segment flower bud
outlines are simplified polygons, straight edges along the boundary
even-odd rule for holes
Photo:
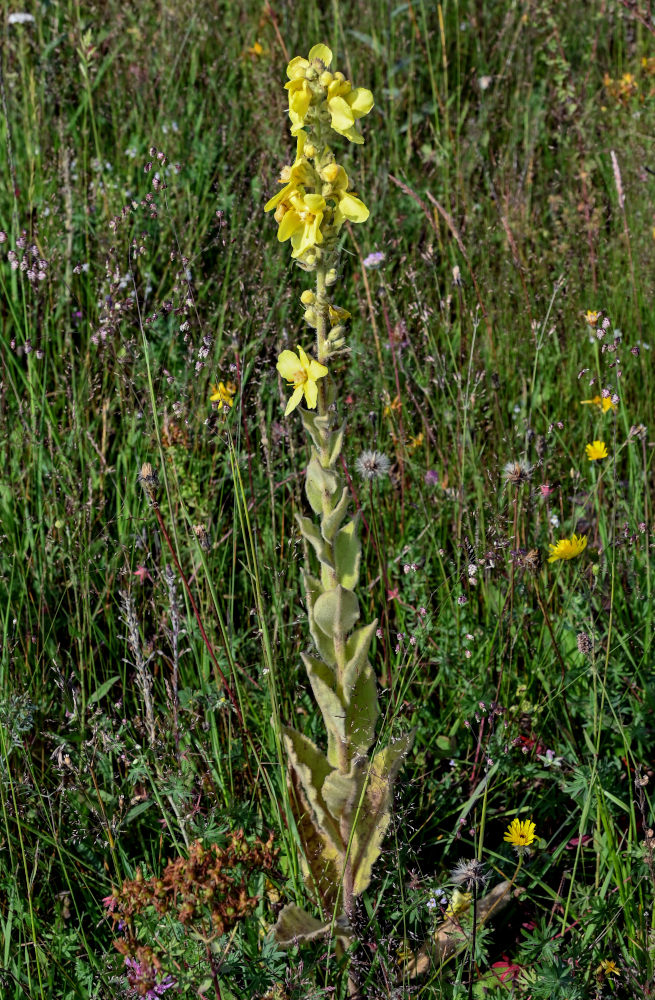
[[[317,324],[316,314],[314,309],[310,307],[305,311],[304,316],[305,321],[311,326],[315,328]]]
[[[325,278],[326,286],[329,287],[335,284],[338,278],[337,272],[335,268],[330,268],[327,272]]]
[[[338,175],[339,169],[338,164],[333,161],[326,166],[321,172],[321,177],[329,184],[333,184]]]
[[[300,299],[302,304],[308,306],[313,304],[315,300],[315,294],[312,290],[306,289],[301,293]]]
[[[335,344],[338,339],[342,338],[346,331],[344,325],[338,325],[331,328],[328,335],[328,340],[331,344]]]
[[[316,69],[311,65],[305,72],[305,77],[308,81],[312,82],[318,79],[318,73]]]
[[[319,82],[321,86],[327,88],[333,80],[333,74],[326,70],[321,74],[319,78]]]
[[[304,156],[308,158],[312,158],[316,156],[317,150],[315,146],[311,143],[306,143],[303,150]]]

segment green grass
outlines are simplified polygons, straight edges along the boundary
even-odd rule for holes
[[[460,858],[483,858],[493,885],[516,869],[502,834],[512,818],[535,819],[540,844],[517,876],[521,890],[478,935],[473,995],[550,997],[653,996],[653,851],[649,777],[653,761],[652,369],[655,80],[646,64],[655,43],[644,23],[613,3],[584,12],[574,3],[341,4],[55,3],[35,6],[33,24],[2,24],[0,136],[8,182],[0,188],[0,385],[0,664],[0,993],[9,1000],[128,997],[126,976],[103,898],[138,870],[154,875],[198,838],[214,843],[232,828],[274,838],[280,854],[270,884],[257,877],[255,912],[215,946],[213,979],[205,947],[174,920],[152,921],[142,932],[171,962],[181,996],[264,997],[346,996],[346,981],[325,942],[283,955],[265,937],[282,902],[305,900],[288,803],[278,725],[289,721],[322,743],[321,724],[298,657],[309,641],[299,571],[304,556],[293,514],[306,508],[302,487],[308,451],[298,420],[282,418],[285,394],[274,370],[278,352],[305,337],[299,295],[307,283],[262,210],[291,151],[283,87],[287,59],[324,39],[349,77],[374,91],[377,106],[363,122],[366,144],[343,155],[372,218],[344,239],[339,302],[352,312],[351,359],[341,375],[349,430],[344,454],[355,503],[363,508],[362,610],[383,629],[374,651],[383,716],[379,740],[416,726],[416,744],[396,786],[395,821],[360,912],[362,945],[356,957],[367,997],[467,996],[469,963],[464,952],[410,982],[399,956],[420,949],[442,919],[440,891],[452,894],[449,871]],[[160,527],[136,478],[144,461],[160,473],[160,511],[214,653],[210,655]],[[155,740],[149,739],[121,592],[132,595],[143,658],[153,678]],[[369,490],[354,470],[361,450],[388,453],[393,475]],[[48,266],[43,281],[10,267],[22,231]],[[588,548],[572,562],[547,563],[548,545],[575,532],[588,535]],[[603,351],[583,315],[598,308],[622,335],[616,352]],[[227,420],[208,401],[219,379],[239,387]],[[617,414],[578,403],[618,384]],[[520,488],[505,481],[504,467],[520,458],[532,469]],[[609,458],[590,464],[584,446],[597,438],[607,442]],[[512,985],[490,971],[503,958],[521,966]],[[376,249],[386,254],[380,269],[366,271],[361,260]],[[615,982],[596,972],[606,958],[620,968]],[[244,728],[220,681],[220,669],[234,691]],[[613,95],[603,79],[638,81]],[[165,567],[172,567],[177,605],[172,604]],[[206,527],[210,547],[203,549],[193,525]],[[577,651],[582,631],[591,638],[591,654]],[[610,151],[621,170],[622,206]],[[167,187],[152,189],[157,168]]]

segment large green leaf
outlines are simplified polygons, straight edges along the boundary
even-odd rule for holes
[[[312,741],[302,734],[290,727],[283,726],[282,730],[286,750],[290,765],[297,775],[305,798],[310,808],[314,825],[321,834],[327,836],[336,850],[341,852],[343,845],[338,825],[332,816],[323,798],[322,787],[326,778],[333,770],[327,758]]]
[[[333,767],[337,767],[339,762],[338,747],[345,742],[346,710],[336,690],[336,681],[333,669],[322,661],[306,654],[302,653],[303,662],[307,671],[314,695],[322,714],[328,738],[327,760]]]
[[[359,569],[361,557],[361,544],[358,534],[359,513],[338,531],[333,545],[334,561],[338,581],[346,590],[355,590],[359,580]]]
[[[346,707],[345,736],[350,753],[365,755],[374,741],[376,724],[379,716],[379,707],[377,693],[377,686],[375,674],[367,662],[359,674]]]
[[[380,854],[382,842],[390,822],[391,816],[392,787],[395,776],[413,743],[414,735],[413,731],[381,750],[372,760],[367,776],[367,783],[363,799],[354,818],[354,831],[350,854],[353,871],[353,887],[355,895],[360,895],[369,885],[373,866]]]
[[[331,546],[325,542],[320,530],[311,519],[297,513],[295,517],[301,532],[314,549],[318,558],[321,563],[333,568]]]
[[[368,655],[371,642],[377,626],[377,618],[372,623],[361,627],[352,633],[346,644],[346,662],[342,680],[344,699],[348,701],[351,697],[351,692],[361,672],[368,661]]]
[[[321,533],[326,542],[332,542],[336,532],[346,515],[349,503],[349,492],[347,487],[344,486],[340,499],[332,509],[330,513],[324,515],[321,522]]]
[[[359,604],[357,598],[353,592],[339,585],[332,590],[326,591],[317,598],[313,607],[313,614],[319,629],[331,638],[338,636],[344,637],[352,628],[359,617]]]
[[[305,591],[309,622],[310,633],[320,655],[328,665],[332,666],[336,664],[336,656],[333,640],[319,627],[314,615],[314,607],[318,598],[324,593],[324,588],[319,580],[308,572],[303,571],[303,579]]]

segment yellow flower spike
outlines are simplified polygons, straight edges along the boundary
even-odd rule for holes
[[[577,536],[574,532],[570,539],[560,539],[557,543],[548,545],[551,551],[548,561],[550,563],[560,560],[569,560],[578,556],[587,547],[587,536]]]
[[[328,374],[327,367],[308,357],[302,348],[297,347],[298,354],[286,349],[280,354],[276,368],[279,373],[294,389],[285,409],[285,416],[289,415],[299,404],[304,396],[308,409],[315,409],[318,401],[318,392],[317,381]]]
[[[616,409],[618,405],[614,403],[610,397],[602,397],[597,395],[591,399],[581,401],[581,405],[595,405],[605,413],[609,410]]]
[[[504,836],[504,841],[519,849],[527,848],[534,842],[536,826],[532,820],[522,821],[515,818],[510,824]]]
[[[590,461],[594,461],[608,457],[608,453],[606,445],[603,441],[596,440],[591,443],[586,445],[586,451],[587,457]]]

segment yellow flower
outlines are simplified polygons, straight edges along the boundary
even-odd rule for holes
[[[587,323],[592,326],[595,326],[600,316],[600,312],[591,310],[587,310],[584,318]]]
[[[285,409],[285,416],[289,415],[299,404],[304,395],[308,409],[316,409],[318,396],[317,380],[327,375],[328,371],[327,367],[308,357],[302,348],[298,347],[298,354],[286,349],[281,353],[276,367],[279,373],[294,389]]]
[[[472,897],[472,893],[462,893],[459,889],[455,889],[451,900],[445,912],[445,918],[453,918],[464,912],[469,908]]]
[[[515,818],[510,824],[504,836],[504,841],[518,848],[523,848],[528,847],[535,841],[535,823],[531,821],[521,821]]]
[[[218,386],[212,385],[213,393],[210,397],[210,402],[216,402],[231,408],[233,405],[233,398],[236,392],[236,386],[231,382],[226,383],[219,382]]]
[[[305,75],[312,65],[319,75],[330,65],[332,58],[332,52],[328,47],[322,44],[317,44],[310,50],[308,59],[297,57],[291,60],[287,67],[287,74],[289,81],[285,86],[289,93],[289,114],[292,124],[291,133],[296,136],[304,126],[306,116],[312,100],[312,92]]]
[[[315,246],[323,241],[323,236],[320,228],[326,206],[325,199],[319,194],[304,194],[303,189],[299,188],[291,192],[287,199],[279,204],[275,217],[279,223],[278,240],[283,242],[290,238],[293,248],[292,257],[296,258],[302,255],[309,248]]]
[[[550,563],[559,560],[569,560],[579,555],[587,547],[587,536],[578,536],[574,533],[571,538],[561,539],[555,544],[550,544],[549,547],[551,551],[548,561]]]
[[[327,104],[331,119],[331,128],[354,143],[363,144],[364,140],[354,127],[355,121],[369,113],[374,105],[374,99],[371,91],[364,88],[353,88],[351,82],[345,79],[342,73],[336,72],[327,89]]]
[[[334,216],[334,223],[338,231],[346,220],[356,223],[365,222],[369,216],[369,210],[361,200],[348,190],[349,184],[349,179],[343,167],[338,166],[334,176],[334,180],[324,189],[325,196],[333,198],[337,201],[337,205]]]
[[[293,165],[284,167],[280,175],[279,182],[285,185],[280,191],[269,200],[265,206],[264,211],[267,212],[281,205],[286,209],[292,195],[307,186],[318,185],[319,181],[317,174],[304,155],[307,136],[306,132],[299,132],[297,139],[297,146],[296,157]],[[280,218],[285,213],[281,211]]]
[[[606,976],[611,975],[619,976],[620,973],[615,961],[606,959],[601,961],[596,970],[596,974],[601,973]]]
[[[422,431],[417,436],[410,438],[408,445],[408,449],[411,453],[422,445],[424,440],[424,435]]]
[[[589,460],[594,461],[608,457],[608,453],[606,445],[603,441],[596,440],[592,443],[586,445],[586,453]]]
[[[602,397],[597,395],[591,399],[581,401],[581,405],[595,405],[605,413],[611,409],[616,409],[617,407],[610,397]]]

